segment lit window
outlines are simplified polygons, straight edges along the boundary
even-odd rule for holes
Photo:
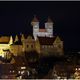
[[[17,72],[20,74],[20,71]]]
[[[77,71],[77,68],[76,69]]]
[[[11,74],[11,71],[10,72]]]
[[[21,74],[24,74],[25,71],[21,71]]]
[[[77,69],[80,70],[80,68]]]
[[[47,48],[47,45],[45,45],[45,48]]]
[[[27,71],[28,76],[31,74],[29,73],[31,72]]]
[[[41,47],[44,48],[44,45]]]
[[[54,45],[54,47],[57,47],[57,45]]]
[[[13,72],[14,74],[14,69]]]
[[[50,44],[49,47],[50,48],[51,48]]]
[[[21,69],[26,69],[25,65],[24,67],[21,67]]]

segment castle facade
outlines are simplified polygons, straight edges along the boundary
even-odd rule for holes
[[[46,23],[45,22],[45,27],[44,29],[40,29],[39,26],[39,22],[37,18],[35,17],[34,17],[31,23],[31,24],[33,27],[33,36],[26,36],[26,34],[24,34],[16,35],[14,39],[12,36],[4,36],[0,37],[0,56],[5,57],[5,54],[8,53],[9,50],[12,54],[13,53],[14,56],[22,55],[24,52],[35,50],[40,54],[47,55],[63,55],[63,42],[60,38],[59,36],[54,36],[53,33],[53,23],[49,17]]]
[[[36,41],[37,36],[44,37],[53,37],[53,23],[49,17],[47,21],[45,24],[45,28],[42,29],[40,28],[38,19],[35,17],[34,17],[31,23],[33,27],[33,35]]]

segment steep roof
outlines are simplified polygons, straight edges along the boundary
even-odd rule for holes
[[[38,37],[38,39],[41,45],[53,45],[53,43],[56,37]]]
[[[35,15],[32,21],[33,22],[39,22],[39,21]]]
[[[13,45],[22,45],[21,39],[21,35],[16,35],[18,39],[15,41],[16,36],[15,38],[14,38],[12,46]]]
[[[13,42],[14,43],[10,45],[22,45],[21,37],[22,35],[20,34],[16,34],[18,35],[12,36]],[[10,36],[1,36],[0,39],[0,44],[8,44],[10,40]],[[33,39],[34,39],[33,35],[31,35],[23,34],[24,38],[27,39],[30,35],[32,38]],[[17,40],[15,41],[16,36],[17,36]]]
[[[46,22],[53,23],[53,22],[49,16]]]

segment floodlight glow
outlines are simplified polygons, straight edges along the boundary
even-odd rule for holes
[[[26,67],[21,67],[21,69],[26,69]]]
[[[10,49],[10,45],[8,44],[0,44],[0,56],[3,57],[4,57],[4,53],[3,50]]]
[[[77,71],[77,68],[76,69]]]
[[[80,68],[77,69],[80,70]]]

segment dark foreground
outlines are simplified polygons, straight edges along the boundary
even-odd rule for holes
[[[1,58],[0,64],[1,62],[0,67],[0,78],[3,79],[14,79],[18,78],[21,79],[19,78],[26,79],[61,79],[59,78],[64,79],[80,79],[80,54],[76,53],[72,54],[68,54],[63,56],[57,57],[59,56],[47,56],[41,57],[34,55],[33,56],[35,57],[31,57],[30,55],[25,57],[21,56],[16,56],[18,57],[13,56],[12,61],[8,59],[7,59],[2,60]]]

